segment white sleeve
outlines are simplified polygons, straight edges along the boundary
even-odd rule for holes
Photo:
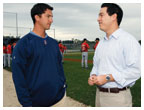
[[[127,43],[129,44],[125,44],[124,49],[123,56],[124,54],[125,62],[126,66],[125,69],[122,69],[124,70],[116,74],[112,74],[114,78],[117,83],[124,87],[129,85],[133,85],[135,82],[135,81],[139,79],[141,75],[141,48],[139,44],[136,40],[132,39]]]
[[[96,57],[96,51],[95,51],[93,59],[93,67],[90,73],[90,76],[94,74],[97,75],[97,70]]]

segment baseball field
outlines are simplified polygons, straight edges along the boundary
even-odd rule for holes
[[[89,86],[87,80],[88,82],[89,75],[92,68],[93,62],[93,57],[94,53],[93,52],[89,52],[88,55],[88,69],[82,68],[81,67],[81,53],[79,52],[75,53],[66,53],[64,56],[64,63],[63,65],[66,78],[67,86],[67,96],[68,96],[88,106],[92,106],[93,107],[95,106],[95,102],[96,86]],[[139,79],[136,83],[131,89],[133,100],[133,107],[141,107],[141,79]],[[6,69],[10,71],[11,71],[11,68],[4,68]]]
[[[88,65],[88,69],[82,68],[81,67],[81,53],[79,52],[75,53],[66,53],[64,56],[64,62],[63,67],[64,65],[64,71],[66,76],[68,88],[67,89],[67,96],[68,96],[87,105],[90,106],[95,106],[95,102],[96,86],[89,86],[87,82],[89,77],[90,72],[92,68],[93,63],[92,65],[93,57],[94,53],[93,52],[89,52],[88,57],[89,62]],[[133,100],[133,106],[136,107],[141,107],[141,79],[139,79],[136,83],[131,89]]]

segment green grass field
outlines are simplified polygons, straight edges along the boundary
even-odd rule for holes
[[[92,68],[92,64],[87,65],[89,66],[88,69],[81,68],[81,62],[79,62],[65,61],[63,67],[64,65],[64,71],[66,76],[68,88],[67,89],[67,96],[68,96],[85,104],[89,106],[95,107],[95,102],[96,86],[89,86],[87,82],[88,80],[89,75]],[[141,79],[139,79],[136,83],[131,89],[132,94],[133,98],[133,106],[136,107],[141,107]],[[81,53],[76,53],[74,54],[67,54],[63,57],[66,58],[77,59],[81,59]],[[89,53],[89,60],[93,60],[93,53]]]
[[[93,64],[88,64],[88,69],[81,68],[81,62],[64,61],[64,63],[63,65],[68,87],[67,90],[67,96],[71,97],[72,98],[89,106],[95,107],[95,102],[96,86],[89,86],[87,82],[89,77],[90,72]],[[141,79],[139,79],[136,83],[131,89],[133,100],[133,106],[136,107],[141,107]],[[79,59],[81,59],[81,54],[80,52],[78,53],[71,53],[65,54],[64,58]],[[93,53],[92,51],[89,55],[88,60],[93,60]],[[10,71],[11,71],[11,68],[4,68],[6,69]]]

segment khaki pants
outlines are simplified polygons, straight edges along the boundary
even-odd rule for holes
[[[98,107],[132,107],[132,98],[131,93],[129,88],[126,90],[120,91],[119,93],[115,93],[103,92],[99,91],[99,89],[97,89],[96,94],[96,99],[95,106]]]
[[[57,103],[51,107],[66,107],[66,92],[64,96],[58,103]]]

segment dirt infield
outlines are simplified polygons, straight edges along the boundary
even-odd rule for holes
[[[81,59],[74,59],[68,58],[64,58],[64,61],[68,61],[77,62],[81,62]],[[88,63],[93,63],[93,61],[92,60],[88,60]]]
[[[18,101],[17,98],[16,93],[12,79],[12,75],[11,72],[8,71],[3,69],[3,106],[6,107],[20,107],[21,106]]]
[[[3,70],[3,106],[6,107],[21,107],[21,106],[18,101],[17,98],[16,93],[12,79],[12,73],[4,69]],[[86,107],[86,105],[84,105],[84,104],[74,100],[72,98],[68,97],[66,97],[66,100],[67,104],[66,102],[67,107]]]

